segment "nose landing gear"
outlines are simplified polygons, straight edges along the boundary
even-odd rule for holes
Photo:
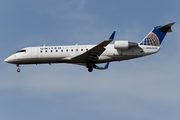
[[[17,72],[20,72],[20,69],[18,67]]]
[[[17,72],[20,72],[19,64],[15,65],[18,67]]]

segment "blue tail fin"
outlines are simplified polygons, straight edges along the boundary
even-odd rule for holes
[[[155,46],[160,46],[167,32],[172,32],[171,27],[174,23],[175,24],[175,22],[173,23],[170,23],[164,26],[160,26],[154,27],[150,33],[140,42],[140,45]]]

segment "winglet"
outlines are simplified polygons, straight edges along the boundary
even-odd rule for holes
[[[109,39],[114,39],[115,34],[115,30],[110,37]]]
[[[108,69],[109,65],[109,62],[107,62],[107,63],[104,68],[104,69]]]

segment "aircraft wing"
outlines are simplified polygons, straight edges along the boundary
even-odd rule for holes
[[[87,61],[88,60],[93,61],[93,62],[97,61],[100,55],[105,51],[105,47],[112,41],[113,41],[115,35],[115,31],[114,31],[108,40],[106,40],[92,48],[86,52],[80,55],[76,56],[72,58],[71,59],[72,62],[79,63],[83,63]]]

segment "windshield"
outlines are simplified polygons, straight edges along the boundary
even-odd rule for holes
[[[25,50],[19,50],[21,51],[17,51],[16,53],[25,52],[27,51]]]

